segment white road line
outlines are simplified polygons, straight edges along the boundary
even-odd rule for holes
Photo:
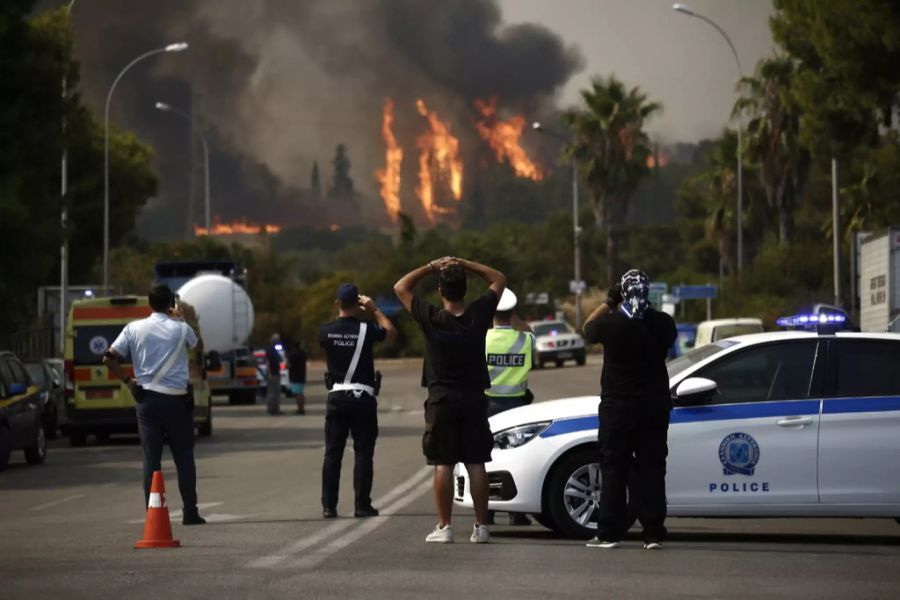
[[[55,501],[33,507],[29,510],[33,511],[37,511],[52,507],[74,500],[84,497],[84,494],[78,494],[70,496]]]
[[[271,555],[262,557],[248,564],[249,568],[267,568],[274,567],[302,551],[324,541],[331,539],[342,531],[360,523],[358,519],[345,519],[337,521],[310,535],[300,539]],[[373,503],[379,506],[384,506],[405,495],[413,488],[422,483],[422,479],[432,472],[432,467],[425,467],[410,478],[394,488]],[[385,515],[395,512],[401,506],[391,505],[382,511]],[[411,502],[416,496],[408,496],[402,499],[396,504]],[[365,521],[379,520],[383,522],[387,518],[379,516]],[[343,538],[339,538],[333,544]]]
[[[316,566],[330,556],[362,538],[387,522],[389,517],[412,502],[432,487],[432,481],[424,481],[410,493],[399,499],[393,504],[381,511],[382,514],[377,517],[369,518],[359,527],[346,533],[341,537],[336,539],[326,546],[304,557],[288,566],[308,569]]]

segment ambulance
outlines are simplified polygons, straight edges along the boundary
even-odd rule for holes
[[[103,439],[114,433],[137,433],[137,424],[134,399],[127,386],[111,373],[102,363],[103,354],[129,322],[148,317],[152,312],[146,296],[121,296],[86,299],[74,302],[69,312],[65,350],[67,434],[73,447],[83,445],[88,435],[93,434]],[[218,365],[204,363],[204,357],[191,349],[188,353],[190,380],[194,393],[195,405],[193,419],[200,436],[209,436],[212,432],[212,416],[209,385],[206,379],[206,368],[216,369]],[[179,304],[187,322],[197,329],[197,316],[189,305]],[[126,359],[122,367],[133,377],[133,366]]]

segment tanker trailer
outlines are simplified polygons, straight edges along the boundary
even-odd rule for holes
[[[206,372],[212,394],[227,395],[231,404],[245,403],[254,404],[259,385],[256,362],[247,344],[254,319],[253,305],[245,290],[230,278],[216,274],[201,274],[187,281],[177,291],[178,296],[195,307],[200,316],[200,329],[206,351],[218,354],[220,365],[218,370]]]

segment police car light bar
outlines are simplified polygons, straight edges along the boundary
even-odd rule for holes
[[[820,325],[841,325],[845,323],[847,319],[846,315],[838,313],[822,313],[818,314],[803,314],[781,317],[776,320],[776,324],[780,327],[790,327],[811,328]]]

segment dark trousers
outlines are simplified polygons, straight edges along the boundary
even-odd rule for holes
[[[164,440],[168,442],[177,470],[178,484],[185,512],[196,509],[197,503],[196,480],[196,470],[194,456],[194,446],[195,442],[193,416],[187,401],[187,396],[172,396],[144,390],[142,402],[136,405],[138,426],[143,455],[145,503],[149,503],[149,496],[153,473],[161,468],[161,463]]]
[[[377,410],[377,400],[364,392],[358,397],[350,391],[329,392],[326,407],[325,430],[325,454],[322,475],[322,508],[333,509],[337,507],[342,460],[348,434],[352,435],[355,458],[354,475],[355,507],[361,508],[370,506],[373,477],[373,458],[376,439],[378,435]]]
[[[486,395],[488,402],[488,417],[510,409],[531,404],[534,398],[531,391],[527,390],[525,395],[519,396],[494,396]]]
[[[661,541],[666,535],[664,524],[666,513],[665,483],[667,448],[667,433],[671,409],[665,401],[634,398],[604,398],[599,407],[600,426],[598,434],[600,471],[602,476],[597,536],[610,542],[622,539],[630,522],[626,489],[630,489],[634,496],[630,503],[642,524],[645,541]],[[629,471],[633,480],[629,483]]]

